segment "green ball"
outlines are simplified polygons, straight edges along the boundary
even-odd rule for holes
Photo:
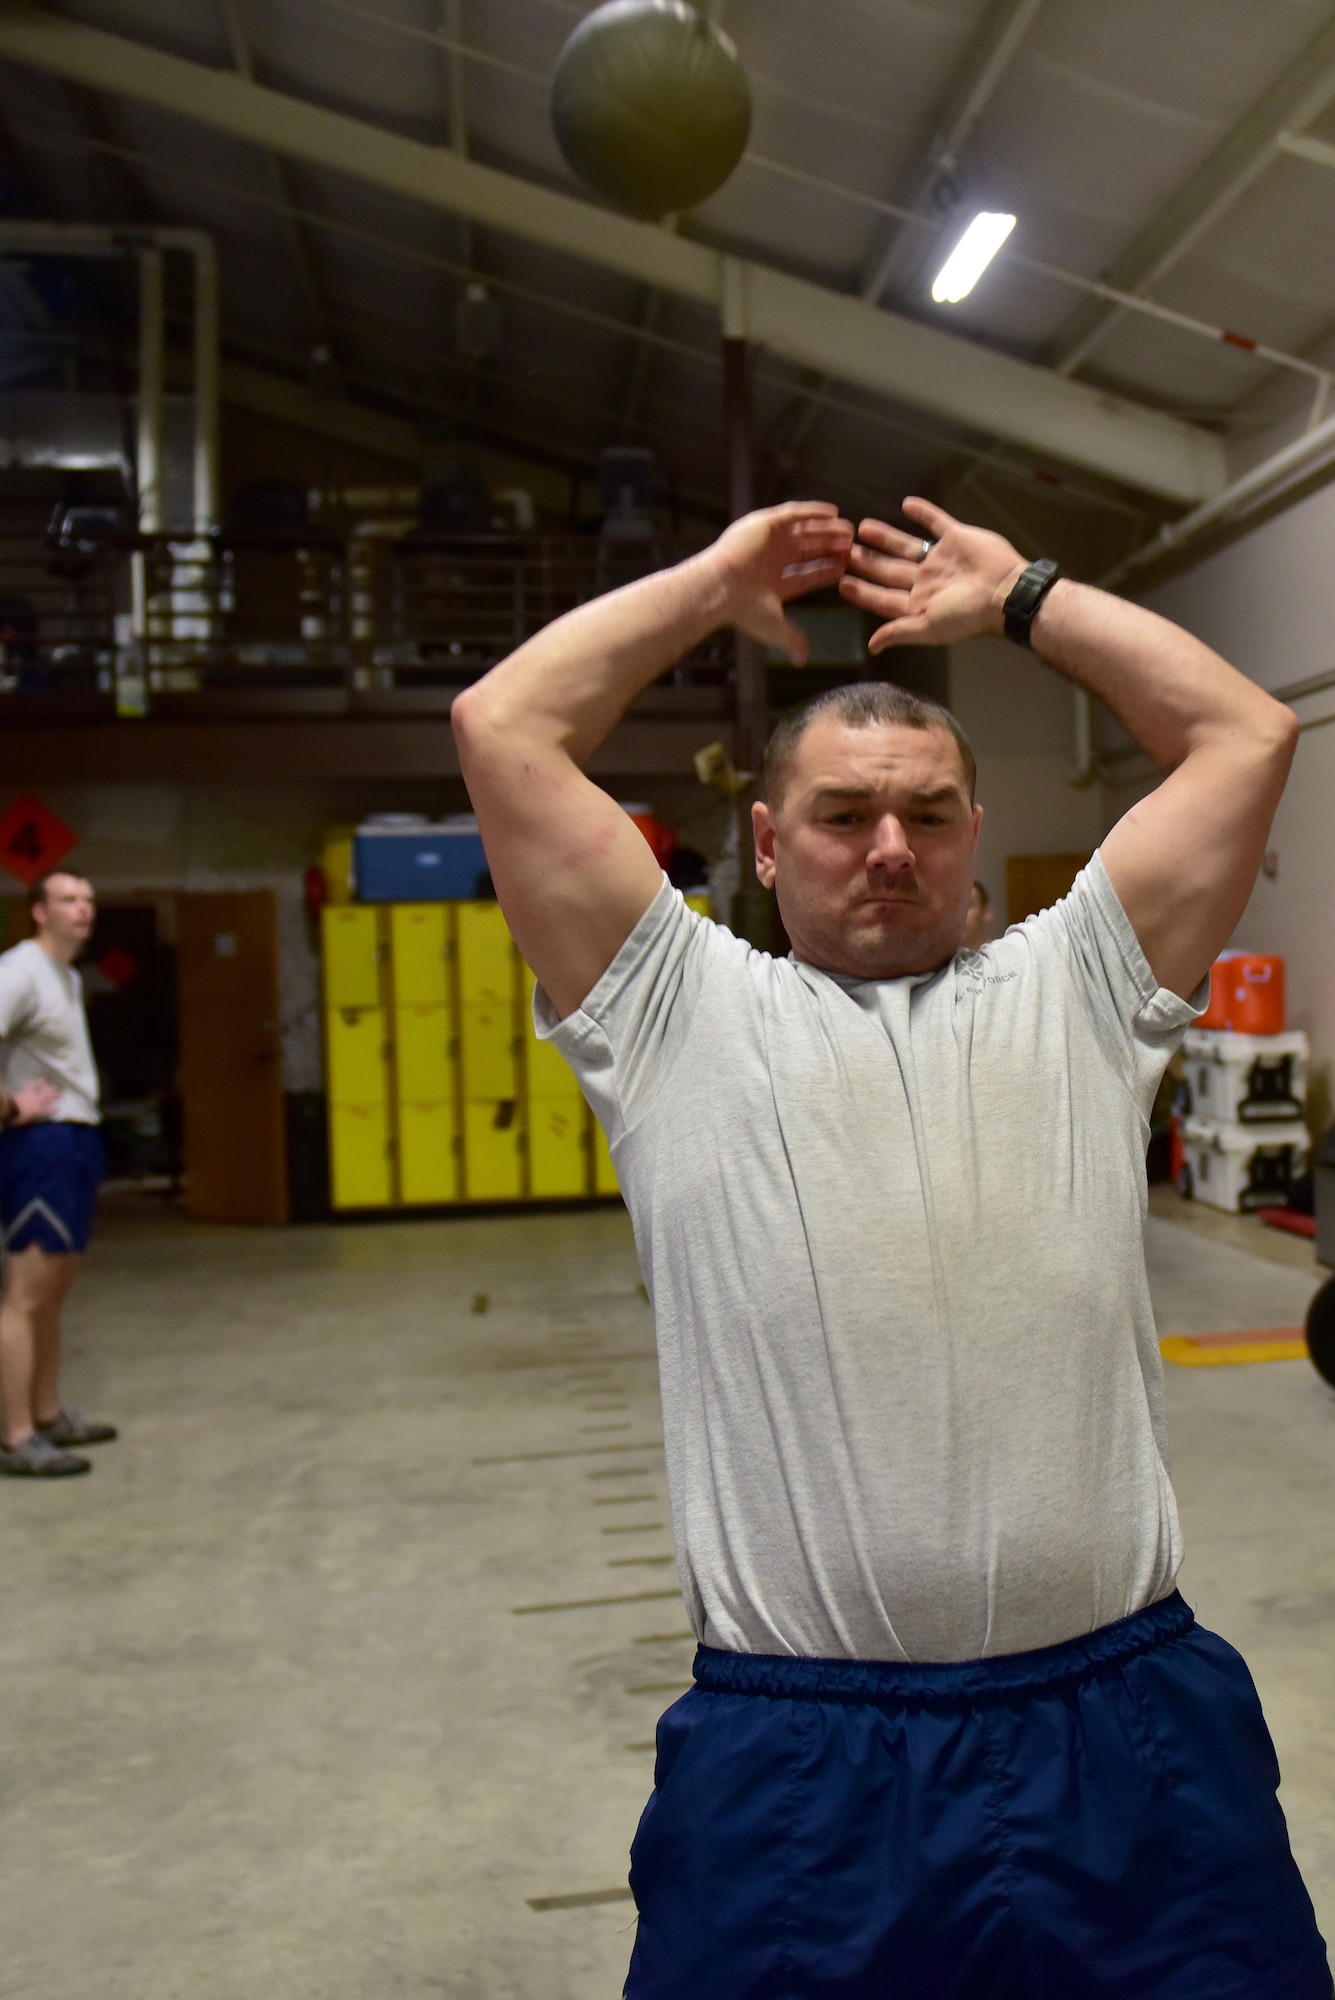
[[[639,217],[657,218],[695,206],[717,190],[733,171],[746,148],[752,112],[749,86],[732,41],[684,0],[608,0],[585,17],[569,38],[558,60],[552,91],[552,120],[562,153],[575,173],[603,197]]]

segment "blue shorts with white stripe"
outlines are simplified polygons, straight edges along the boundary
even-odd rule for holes
[[[87,1244],[104,1163],[103,1141],[99,1128],[88,1124],[46,1121],[10,1128],[0,1134],[0,1225],[6,1250],[17,1251],[36,1245],[54,1255],[83,1251]]]

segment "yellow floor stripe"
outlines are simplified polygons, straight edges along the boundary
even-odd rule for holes
[[[1162,1339],[1159,1344],[1163,1357],[1179,1366],[1190,1367],[1233,1365],[1308,1358],[1308,1348],[1301,1329],[1283,1329],[1280,1337],[1249,1338],[1245,1332],[1234,1337],[1215,1335],[1177,1335]]]

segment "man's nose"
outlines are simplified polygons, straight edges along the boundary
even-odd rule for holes
[[[885,814],[878,820],[868,859],[868,866],[898,871],[912,866],[914,857],[902,824],[895,815]]]

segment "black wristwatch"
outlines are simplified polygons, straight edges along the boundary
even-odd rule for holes
[[[1063,573],[1055,560],[1040,558],[1029,564],[1015,583],[1003,605],[1004,630],[1007,638],[1027,648],[1031,646],[1031,625],[1047,593]]]

